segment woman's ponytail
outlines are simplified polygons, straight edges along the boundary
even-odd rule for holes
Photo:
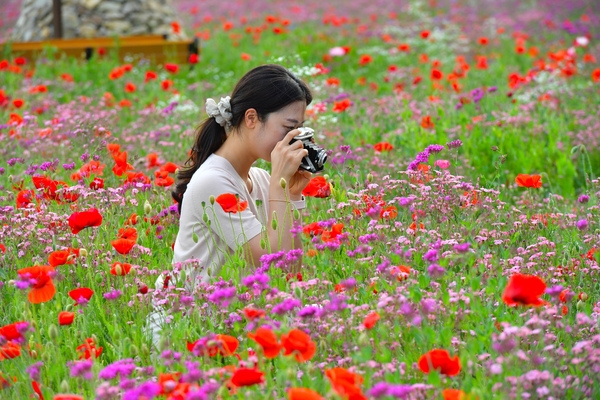
[[[178,181],[175,187],[175,190],[171,192],[172,196],[178,203],[178,209],[180,213],[184,194],[193,175],[207,159],[212,154],[218,150],[225,141],[227,136],[224,127],[218,124],[215,118],[212,117],[205,120],[202,124],[196,131],[196,139],[193,147],[190,153],[190,156],[178,173],[177,176]]]

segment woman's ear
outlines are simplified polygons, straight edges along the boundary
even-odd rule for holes
[[[252,129],[259,123],[257,111],[253,108],[249,108],[251,109],[246,110],[244,117],[244,121],[246,125],[247,128]]]

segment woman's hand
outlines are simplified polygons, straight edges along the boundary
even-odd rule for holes
[[[291,140],[300,133],[298,129],[294,129],[286,134],[283,140],[277,143],[271,154],[271,179],[278,183],[282,177],[287,183],[290,195],[299,196],[310,179],[311,175],[308,171],[300,171],[299,167],[303,158],[308,155],[308,151],[303,146],[302,141],[296,141],[290,145]]]
[[[312,177],[312,174],[308,171],[299,168],[289,181],[289,185],[290,199],[293,200],[300,200],[302,193],[304,189],[308,184]]]

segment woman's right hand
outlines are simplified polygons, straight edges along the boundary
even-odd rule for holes
[[[277,143],[271,154],[271,180],[275,179],[278,183],[282,177],[289,183],[298,170],[303,158],[308,155],[308,151],[303,147],[303,143],[300,141],[296,141],[290,145],[290,143],[294,137],[300,134],[300,132],[297,128],[287,133],[283,140]]]

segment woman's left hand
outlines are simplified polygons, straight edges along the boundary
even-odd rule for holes
[[[289,183],[289,188],[290,200],[298,200],[302,197],[302,192],[312,178],[312,174],[308,171],[302,169],[298,169],[298,170],[292,177]]]

